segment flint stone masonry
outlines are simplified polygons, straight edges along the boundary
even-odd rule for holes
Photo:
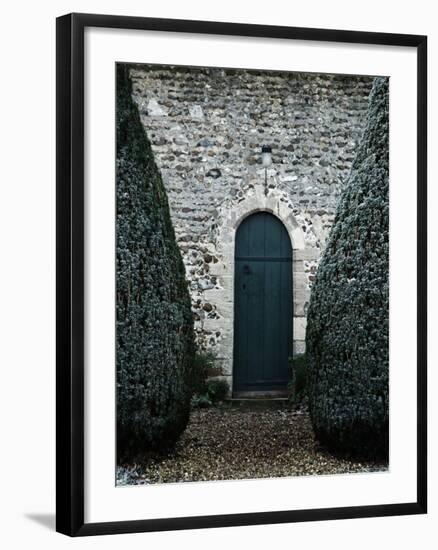
[[[346,179],[363,130],[372,78],[363,76],[327,75],[141,65],[132,67],[133,94],[167,190],[176,237],[182,252],[191,293],[197,340],[200,348],[214,350],[226,376],[232,382],[233,354],[234,280],[234,247],[236,228],[245,217],[256,211],[268,211],[279,217],[289,232],[293,249],[293,347],[295,355],[304,352],[307,309],[310,291],[325,242],[332,225],[339,194]],[[266,172],[261,164],[261,145],[271,145],[273,165]]]

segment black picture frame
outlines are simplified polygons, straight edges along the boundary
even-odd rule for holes
[[[427,36],[244,24],[73,13],[57,18],[57,101],[56,105],[57,127],[57,312],[57,359],[56,384],[57,398],[56,453],[57,467],[56,530],[70,536],[77,536],[248,525],[416,514],[427,513],[427,419],[426,410],[427,388],[426,355],[427,351],[426,310],[427,289],[426,254],[427,211],[426,205],[427,123]],[[85,27],[97,27],[270,38],[412,47],[417,51],[417,302],[417,498],[415,502],[363,506],[189,517],[184,517],[98,523],[84,523],[84,41]]]

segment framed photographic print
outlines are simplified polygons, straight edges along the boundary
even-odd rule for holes
[[[57,19],[57,531],[72,536],[426,513],[426,37],[421,36],[84,14],[70,14]]]

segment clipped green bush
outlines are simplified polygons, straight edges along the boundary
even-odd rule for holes
[[[138,110],[132,99],[128,66],[118,64],[117,69],[117,215],[116,231],[117,251],[116,281],[117,323],[117,444],[119,461],[150,449],[163,449],[173,445],[188,423],[193,382],[194,350],[193,318],[183,262],[174,236],[165,189],[147,137],[140,120]]]
[[[389,256],[389,183],[388,116],[389,110],[388,79],[376,78],[371,92],[366,125],[347,183],[342,194],[335,219],[311,294],[306,335],[309,407],[316,437],[329,448],[350,454],[376,456],[388,454],[389,288],[388,284]]]

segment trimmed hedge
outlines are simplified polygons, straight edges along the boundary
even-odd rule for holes
[[[117,444],[119,461],[150,449],[164,449],[174,444],[188,422],[192,389],[192,371],[194,367],[194,351],[193,318],[182,258],[175,240],[165,189],[147,137],[140,120],[138,110],[132,99],[128,66],[118,64],[117,70],[117,281]]]
[[[388,79],[376,78],[371,93],[366,126],[347,182],[339,204],[336,216],[311,294],[306,335],[309,406],[316,437],[330,449],[357,455],[388,456],[388,444],[389,288],[388,280],[389,272],[389,120]]]

